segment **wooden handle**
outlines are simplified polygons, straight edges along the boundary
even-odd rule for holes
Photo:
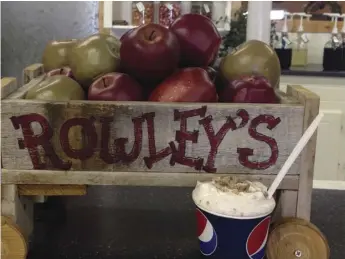
[[[28,83],[33,79],[38,77],[44,73],[44,69],[43,64],[37,63],[35,64],[33,64],[27,67],[23,70],[23,84],[27,84]]]
[[[1,79],[1,100],[7,98],[11,93],[15,92],[18,88],[18,86],[16,78],[12,77],[5,77]]]

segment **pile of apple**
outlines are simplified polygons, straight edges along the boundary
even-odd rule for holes
[[[57,42],[48,44],[44,52],[42,61],[46,74],[46,78],[27,93],[26,99],[66,100],[84,99],[106,101],[142,101],[165,102],[234,102],[273,103],[278,102],[273,89],[279,84],[280,68],[279,60],[274,50],[264,43],[259,41],[248,41],[218,62],[219,66],[215,66],[221,42],[221,37],[217,29],[211,20],[203,15],[195,14],[186,14],[175,20],[169,28],[153,23],[143,25],[128,31],[119,40],[110,35],[96,34],[81,40],[73,40],[65,42]]]

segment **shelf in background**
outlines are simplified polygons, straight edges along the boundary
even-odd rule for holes
[[[289,70],[283,70],[282,69],[281,74],[287,76],[309,76],[328,77],[341,77],[339,78],[345,77],[345,71],[324,71],[322,65],[320,64],[309,64],[305,67],[293,67]]]
[[[334,23],[330,21],[323,21],[309,20],[311,21],[304,20],[303,23],[304,31],[307,33],[331,33]],[[292,20],[288,20],[288,24],[289,32],[295,33],[297,30],[299,26],[300,20],[296,18]],[[283,20],[279,20],[281,21],[277,21],[276,28],[276,29],[279,33],[282,29],[284,22]],[[343,21],[338,21],[338,30],[340,31],[343,25]]]
[[[136,27],[130,23],[132,23],[132,1],[105,1],[99,3],[99,27],[101,31],[104,28],[115,30],[126,30],[131,29]],[[230,19],[231,15],[241,6],[236,2],[226,1],[218,1],[212,3],[212,20],[216,21],[222,16],[227,15]],[[191,9],[191,1],[181,1],[181,14],[190,13]],[[159,11],[159,1],[153,1],[155,5],[154,17],[154,21],[158,23]],[[130,24],[128,25],[113,25],[113,21],[124,21]],[[229,30],[224,29],[222,23],[219,29],[218,29],[221,34],[225,33]]]
[[[114,29],[123,30],[127,30],[132,29],[137,27],[139,26],[131,25],[114,25],[110,28]],[[229,31],[230,30],[226,30],[225,28],[217,28],[220,33],[224,33],[223,32],[225,33]]]

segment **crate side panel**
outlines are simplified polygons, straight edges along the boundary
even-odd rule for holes
[[[275,174],[287,158],[302,134],[303,116],[303,106],[297,105],[212,104],[164,104],[128,102],[90,102],[90,101],[63,103],[29,102],[22,100],[7,100],[2,103],[2,155],[4,167],[10,169],[41,169],[109,171],[194,172],[200,171],[218,173],[240,173]],[[299,159],[290,170],[289,174],[298,174]]]

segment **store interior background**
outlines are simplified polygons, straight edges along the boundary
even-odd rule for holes
[[[2,47],[1,60],[4,65],[1,71],[3,75],[14,76],[20,77],[20,71],[24,65],[28,65],[35,62],[39,59],[45,45],[51,38],[79,38],[98,31],[98,1],[64,2],[52,2],[5,2],[1,3],[2,35],[1,34]],[[308,33],[308,37],[310,41],[308,45],[308,59],[311,64],[322,64],[322,52],[323,46],[330,36],[328,32]],[[276,1],[273,5],[273,9],[279,10],[284,9],[294,12],[301,12],[302,7],[307,1],[294,2],[290,1]],[[114,33],[118,35],[123,31],[114,29]],[[291,38],[295,38],[297,33],[291,33]],[[345,10],[345,2],[339,2]],[[120,12],[114,5],[114,13]],[[291,21],[289,21],[289,26],[291,29]]]

